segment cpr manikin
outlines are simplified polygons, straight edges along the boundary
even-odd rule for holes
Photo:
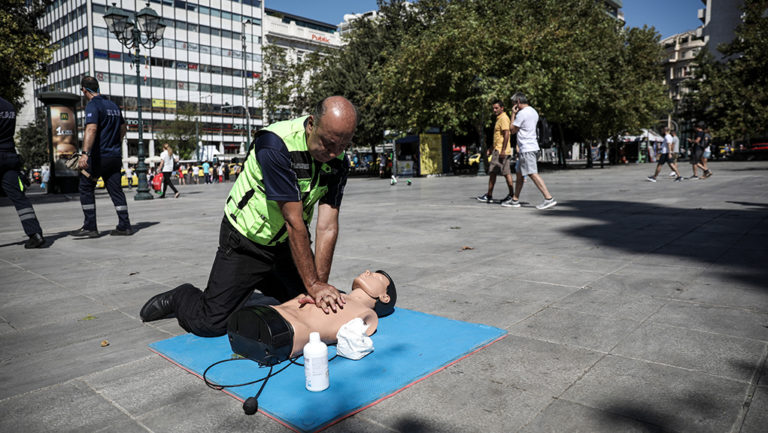
[[[290,358],[301,355],[303,347],[309,340],[309,332],[319,332],[322,341],[328,345],[337,343],[337,333],[342,326],[357,318],[361,319],[367,327],[365,333],[369,336],[375,332],[379,317],[383,317],[393,312],[397,296],[395,286],[388,274],[383,271],[365,271],[353,280],[351,293],[345,295],[345,304],[334,313],[326,313],[312,305],[304,302],[306,295],[301,295],[282,304],[273,306],[261,305],[244,308],[232,314],[228,323],[228,335],[233,352],[256,361],[263,365],[273,365]]]

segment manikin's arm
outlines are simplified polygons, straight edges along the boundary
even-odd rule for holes
[[[334,286],[328,284],[320,279],[310,247],[309,236],[302,216],[303,208],[302,202],[278,202],[285,221],[293,260],[307,292],[309,296],[302,299],[302,303],[313,303],[327,314],[331,311],[337,312],[337,304],[340,308],[344,302],[343,297]]]

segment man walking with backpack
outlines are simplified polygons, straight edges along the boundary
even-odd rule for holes
[[[501,204],[505,207],[520,207],[519,196],[523,186],[523,177],[527,176],[533,181],[544,197],[544,201],[535,207],[539,210],[554,207],[557,203],[548,190],[537,170],[537,159],[539,148],[536,129],[539,118],[537,111],[530,106],[524,93],[518,92],[512,96],[512,124],[510,128],[510,134],[517,134],[517,149],[519,156],[520,168],[516,173],[514,196],[508,201]]]

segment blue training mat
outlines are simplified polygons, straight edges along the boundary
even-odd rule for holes
[[[259,411],[296,431],[317,431],[370,406],[458,360],[502,338],[507,332],[499,328],[453,320],[397,307],[394,313],[379,320],[377,331],[372,337],[375,351],[360,360],[355,361],[338,357],[329,363],[330,387],[322,392],[306,391],[303,367],[293,364],[270,379],[259,398]],[[227,337],[206,338],[185,334],[150,344],[152,350],[200,377],[207,367],[218,361],[233,357]],[[206,377],[214,384],[236,384],[258,379],[267,375],[269,368],[248,360],[239,360],[220,364],[210,369]],[[226,389],[228,393],[242,401],[256,394],[261,383]],[[286,361],[273,367],[276,372],[286,366]],[[335,355],[335,346],[329,346],[329,357]],[[303,357],[296,361],[303,364]]]

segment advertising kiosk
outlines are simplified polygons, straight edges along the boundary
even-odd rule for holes
[[[452,149],[448,135],[436,133],[426,133],[422,134],[407,136],[395,141],[396,176],[417,176],[440,175],[451,171]]]
[[[81,98],[75,94],[63,92],[44,92],[37,97],[46,106],[48,146],[48,160],[50,167],[50,186],[47,192],[60,193],[74,193],[78,191],[79,181],[79,173],[68,168],[65,164],[66,159],[79,150],[76,108]]]

